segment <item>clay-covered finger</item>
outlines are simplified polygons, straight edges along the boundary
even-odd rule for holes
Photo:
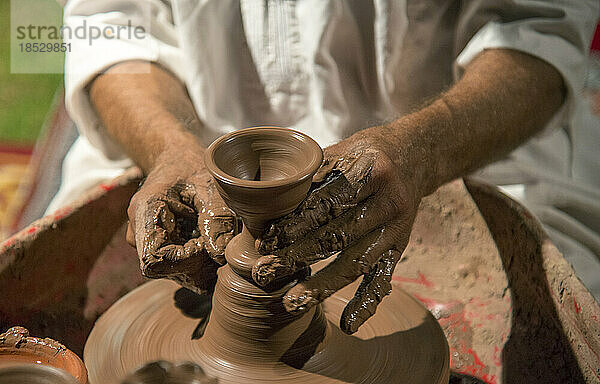
[[[284,295],[283,302],[285,309],[289,312],[304,312],[325,299],[340,289],[354,281],[363,274],[368,272],[382,254],[382,249],[377,253],[370,251],[374,248],[379,249],[378,241],[382,236],[382,230],[378,229],[363,237],[352,246],[339,254],[335,260],[319,272],[293,287]]]
[[[167,245],[161,248],[156,252],[154,261],[145,265],[144,275],[148,277],[157,278],[165,277],[176,281],[185,287],[197,293],[204,293],[211,291],[216,281],[216,271],[220,265],[210,258],[206,252],[203,245],[199,239],[192,239],[183,245]]]
[[[348,303],[343,312],[340,321],[340,326],[341,330],[348,334],[354,334],[363,323],[375,314],[377,307],[384,297],[391,293],[391,278],[395,267],[401,256],[400,252],[396,250],[389,250],[364,277],[352,300]]]
[[[184,273],[192,265],[202,261],[197,260],[207,256],[204,250],[204,245],[201,240],[196,238],[190,240],[183,245],[167,244],[157,249],[153,254],[153,260],[145,266],[147,276],[152,277],[157,277],[166,276],[171,273]]]
[[[263,254],[271,254],[277,249],[285,248],[320,227],[353,208],[379,188],[378,184],[372,176],[373,168],[373,159],[368,156],[363,156],[352,162],[344,172],[335,169],[328,179],[313,190],[294,212],[272,223],[259,240],[258,249]]]
[[[183,208],[169,200],[153,198],[148,201],[146,206],[138,207],[136,218],[136,242],[141,265],[142,273],[149,277],[156,277],[166,274],[162,270],[167,270],[169,266],[178,260],[200,252],[204,244],[195,238],[186,241],[182,225],[174,214],[172,210],[176,210],[179,214]]]
[[[262,286],[266,286],[279,279],[292,274],[299,269],[347,248],[364,235],[388,222],[398,214],[396,205],[390,199],[371,197],[352,209],[311,233],[304,238],[286,248],[277,251],[275,255],[262,256],[253,267],[253,279]]]
[[[180,264],[180,268],[176,269],[181,272],[170,272],[168,278],[176,281],[181,285],[199,294],[205,294],[213,291],[217,278],[217,270],[220,266],[219,264],[205,254],[200,257],[196,257],[187,259]]]
[[[391,249],[403,249],[408,242],[412,221],[403,219],[391,223],[366,235],[357,241],[350,247],[340,253],[335,260],[313,276],[291,288],[284,297],[283,302],[287,312],[303,312],[352,282],[362,275],[368,273],[379,259],[383,253]]]
[[[169,211],[176,215],[187,218],[196,218],[197,214],[195,210],[189,206],[175,199],[168,198],[163,201],[168,205]]]
[[[151,201],[148,201],[146,205],[138,206],[135,213],[135,241],[140,259],[142,273],[145,269],[145,266],[155,260],[155,255],[156,250],[163,246],[168,240],[167,231],[162,225],[162,220],[166,219],[166,214],[162,212],[166,208],[166,204],[160,200],[156,199]]]
[[[201,189],[202,193],[198,192],[195,187],[191,186],[182,191],[181,195],[184,201],[191,201],[198,213],[197,226],[199,231],[199,235],[206,239],[206,249],[211,257],[216,261],[221,264],[225,263],[224,251],[226,246],[235,234],[237,234],[238,221],[233,211],[227,207],[217,191],[215,182],[211,177],[206,183],[206,189]]]
[[[230,209],[225,207],[220,207],[213,209],[205,209],[203,213],[198,217],[198,226],[201,236],[206,239],[206,248],[210,256],[216,261],[222,264],[225,262],[224,255],[225,248],[236,232],[237,224],[237,220]]]

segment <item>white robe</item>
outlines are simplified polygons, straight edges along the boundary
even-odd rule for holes
[[[100,27],[130,25],[146,28],[142,39],[108,36],[92,41],[74,38],[66,62],[66,105],[81,134],[64,161],[62,186],[49,208],[49,212],[71,201],[93,185],[117,176],[132,163],[107,135],[90,102],[85,88],[97,74],[114,64],[128,60],[156,61],[174,73],[186,86],[204,128],[199,135],[206,145],[226,132],[250,126],[271,125],[292,127],[310,135],[324,147],[347,137],[358,130],[406,114],[452,85],[475,56],[487,48],[510,48],[534,55],[552,64],[562,75],[568,91],[566,102],[543,133],[512,153],[507,159],[482,171],[485,178],[503,187],[539,215],[562,251],[585,254],[584,272],[598,277],[585,283],[600,298],[600,265],[595,257],[600,254],[600,127],[597,120],[581,120],[586,108],[581,106],[588,46],[599,14],[599,0],[424,0],[420,1],[398,0],[70,0],[65,7],[64,24],[73,28],[83,25]]]

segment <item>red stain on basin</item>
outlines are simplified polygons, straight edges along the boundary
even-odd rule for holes
[[[575,311],[576,313],[580,313],[582,309],[580,304],[578,304],[578,302],[574,299],[576,298],[573,298],[573,302]]]
[[[424,274],[420,273],[418,273],[418,277],[416,278],[410,278],[396,275],[392,276],[392,280],[400,282],[413,283],[417,284],[422,285],[428,288],[433,288],[434,284],[430,281],[428,280]]]
[[[116,186],[113,184],[100,184],[99,187],[105,191],[107,192],[112,190]]]

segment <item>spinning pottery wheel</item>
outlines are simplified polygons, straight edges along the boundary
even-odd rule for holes
[[[192,361],[200,365],[207,374],[219,378],[219,383],[256,383],[275,382],[298,383],[447,383],[449,375],[449,355],[447,342],[438,323],[421,304],[397,287],[381,303],[375,316],[370,319],[352,336],[344,334],[336,325],[344,308],[356,289],[355,282],[304,314],[296,315],[287,313],[281,302],[282,295],[297,281],[291,281],[276,290],[267,291],[255,285],[251,276],[252,266],[259,255],[254,246],[256,236],[262,232],[268,222],[292,211],[306,196],[313,176],[323,160],[318,144],[302,133],[280,128],[254,128],[234,132],[215,141],[206,152],[206,165],[217,181],[219,191],[227,204],[244,220],[244,230],[228,244],[226,251],[227,264],[219,269],[210,321],[202,338],[191,339],[198,320],[185,316],[175,305],[173,295],[180,286],[164,279],[147,283],[131,292],[116,303],[98,320],[87,341],[84,354],[91,384],[117,384],[129,372],[150,360]]]

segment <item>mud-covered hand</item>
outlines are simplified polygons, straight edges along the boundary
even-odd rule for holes
[[[144,183],[131,200],[128,210],[129,224],[127,235],[128,242],[137,248],[143,275],[152,278],[169,278],[197,293],[212,293],[216,279],[216,270],[224,261],[224,248],[233,236],[236,220],[232,211],[225,204],[217,192],[212,178],[204,167],[202,154],[194,151],[183,151],[169,154],[166,158],[157,160],[156,165],[149,173]]]
[[[305,311],[360,277],[364,277],[354,297],[348,304],[341,317],[340,328],[347,333],[354,333],[376,310],[378,304],[391,290],[391,275],[408,241],[420,198],[412,182],[409,172],[392,159],[397,150],[386,141],[384,134],[375,127],[359,133],[337,144],[325,149],[324,163],[315,177],[313,187],[308,197],[293,213],[272,223],[258,243],[262,256],[253,268],[253,277],[257,283],[265,286],[306,266],[339,252],[335,260],[325,268],[290,289],[283,298],[286,309],[291,312]]]

